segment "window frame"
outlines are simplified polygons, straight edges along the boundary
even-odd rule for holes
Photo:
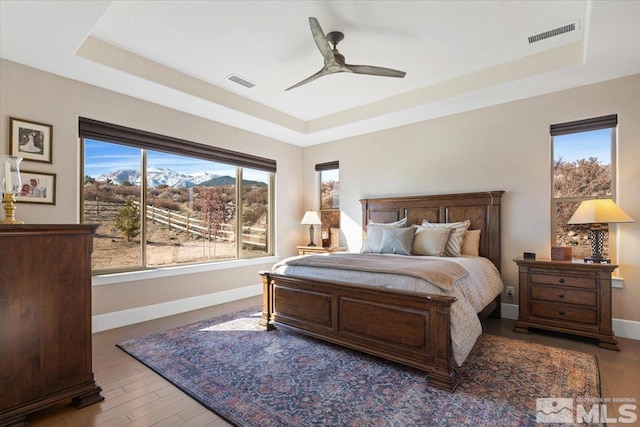
[[[80,222],[84,224],[84,215],[85,143],[86,139],[136,148],[141,150],[141,167],[146,177],[147,163],[147,151],[154,151],[190,157],[213,162],[236,166],[236,226],[236,258],[217,259],[184,263],[148,266],[146,256],[146,232],[145,227],[147,191],[147,180],[143,179],[141,183],[140,196],[142,201],[140,210],[141,222],[140,244],[141,262],[140,266],[108,269],[92,269],[93,274],[106,275],[129,272],[146,272],[161,269],[190,266],[200,266],[225,262],[236,262],[244,260],[258,260],[275,256],[275,224],[274,220],[276,160],[270,159],[163,135],[86,118],[79,117],[80,166]],[[269,227],[266,238],[267,244],[265,254],[243,257],[242,243],[242,217],[243,171],[244,167],[269,173],[267,222]]]
[[[338,199],[338,207],[334,208],[322,208],[322,172],[327,171],[334,170],[338,170],[338,177],[339,175],[339,161],[332,161],[330,162],[320,163],[315,165],[315,171],[319,174],[318,201],[318,210],[321,218],[323,218],[323,212],[333,213],[336,212],[338,213],[338,217],[340,217],[340,199]],[[321,234],[323,228],[328,228],[323,225],[321,227]],[[341,181],[338,179],[338,183]],[[323,240],[321,236],[321,241]]]
[[[611,177],[611,195],[598,195],[599,198],[616,200],[617,174],[616,150],[617,142],[617,125],[618,123],[617,114],[551,125],[550,128],[550,234],[552,246],[558,245],[557,238],[557,226],[558,224],[556,215],[557,205],[564,203],[579,203],[586,200],[594,199],[597,196],[591,195],[587,196],[557,197],[554,196],[554,186],[555,148],[554,137],[564,135],[581,133],[605,129],[610,129],[610,147],[611,163],[610,167]],[[609,257],[615,260],[615,231],[609,227]]]

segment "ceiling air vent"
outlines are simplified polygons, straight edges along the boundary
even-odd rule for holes
[[[257,85],[237,75],[233,74],[229,76],[228,75],[227,79],[248,88],[252,88],[253,87]]]
[[[574,31],[578,28],[578,22],[574,22],[551,30],[550,30],[528,37],[529,44],[536,42],[553,37],[566,33]]]

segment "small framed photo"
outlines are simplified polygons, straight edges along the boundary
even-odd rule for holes
[[[38,172],[34,172],[22,170],[20,174],[22,185],[20,193],[16,195],[16,202],[28,203],[55,204],[56,196],[56,174],[51,174]]]
[[[10,118],[10,154],[16,156],[21,157],[26,160],[48,163],[52,163],[52,125],[43,124],[15,118]]]

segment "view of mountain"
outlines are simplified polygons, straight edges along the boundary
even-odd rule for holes
[[[180,173],[166,168],[156,168],[152,167],[147,170],[148,180],[148,186],[153,187],[157,187],[163,185],[167,185],[174,188],[190,187],[198,185],[209,187],[214,186],[231,185],[235,184],[235,178],[230,176],[222,176],[211,174],[207,172],[196,172],[189,174]],[[120,185],[126,181],[137,186],[141,185],[141,175],[139,170],[129,169],[121,169],[113,172],[103,174],[98,177],[96,181],[103,182],[110,182]],[[266,183],[255,181],[243,180],[244,185],[266,186]]]

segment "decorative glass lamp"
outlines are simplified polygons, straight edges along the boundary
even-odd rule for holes
[[[317,211],[309,210],[305,214],[301,222],[301,224],[310,226],[309,231],[310,241],[307,246],[311,247],[316,246],[314,242],[314,225],[319,225],[323,224]]]
[[[578,208],[566,224],[591,224],[590,231],[590,236],[592,253],[591,257],[585,258],[583,261],[593,263],[608,263],[611,261],[604,258],[602,254],[604,243],[604,236],[605,232],[604,225],[607,223],[626,223],[635,222],[627,214],[610,199],[594,199],[581,202]]]
[[[23,222],[15,219],[14,215],[15,209],[14,203],[16,199],[16,195],[21,191],[21,181],[19,167],[20,163],[23,159],[21,157],[11,156],[0,156],[0,170],[1,174],[0,185],[0,189],[3,194],[3,201],[5,214],[5,218],[0,221],[3,224],[23,224]]]

